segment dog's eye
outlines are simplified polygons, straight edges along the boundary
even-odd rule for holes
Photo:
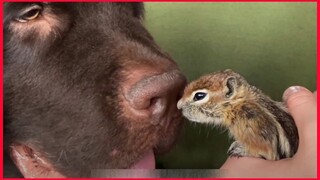
[[[195,94],[193,98],[194,101],[198,101],[204,99],[205,98],[207,94],[202,92],[199,92]]]
[[[42,6],[38,5],[34,5],[28,8],[19,15],[20,16],[15,19],[18,21],[24,23],[35,19],[41,15],[42,10]]]

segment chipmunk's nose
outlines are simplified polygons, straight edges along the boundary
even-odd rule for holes
[[[180,110],[183,106],[184,103],[182,99],[180,99],[177,104],[177,108]]]
[[[159,75],[155,75],[148,77],[142,79],[132,86],[126,95],[126,98],[132,108],[133,108],[134,112],[144,119],[149,119],[152,124],[158,124],[164,122],[164,124],[168,124],[168,119],[177,118],[181,118],[181,112],[178,110],[176,105],[178,100],[181,98],[183,90],[187,82],[185,76],[181,74],[177,69],[172,71],[163,73]]]

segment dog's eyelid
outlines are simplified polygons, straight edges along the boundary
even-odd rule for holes
[[[43,8],[42,4],[36,3],[34,4],[33,4],[25,8],[19,13],[18,14],[15,18],[17,21],[22,22],[27,22],[31,20],[35,19],[40,16],[43,9]]]

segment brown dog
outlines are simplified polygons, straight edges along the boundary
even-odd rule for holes
[[[4,17],[4,100],[5,146],[6,150],[11,156],[16,166],[24,176],[32,177],[51,175],[57,175],[76,177],[89,177],[92,169],[117,168],[149,168],[144,166],[154,164],[153,153],[163,153],[168,151],[174,143],[182,124],[181,113],[176,109],[176,104],[186,83],[185,77],[181,74],[175,62],[159,48],[143,25],[143,5],[139,3],[6,3]],[[10,172],[5,172],[6,176],[10,176]],[[5,161],[5,167],[10,162]]]

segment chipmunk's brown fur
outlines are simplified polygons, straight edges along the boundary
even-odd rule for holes
[[[274,101],[269,97],[263,94],[262,91],[251,85],[240,75],[230,70],[226,70],[202,76],[189,84],[186,88],[183,96],[178,103],[178,108],[182,110],[183,115],[187,118],[192,121],[203,123],[211,123],[217,125],[221,125],[228,128],[231,136],[236,140],[231,146],[228,151],[229,155],[234,156],[249,156],[258,157],[270,160],[276,160],[293,156],[297,150],[298,144],[298,133],[293,119],[287,112],[283,103]]]

